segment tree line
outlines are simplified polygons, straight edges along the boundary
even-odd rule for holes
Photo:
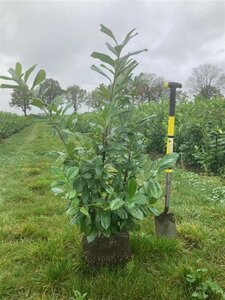
[[[75,113],[77,114],[82,104],[86,104],[90,108],[95,110],[96,109],[104,104],[105,98],[101,91],[104,90],[104,84],[102,84],[91,92],[87,92],[86,90],[75,84],[70,86],[66,89],[62,89],[58,81],[51,78],[48,78],[42,83],[37,91],[37,95],[46,103],[50,103],[58,96],[63,96],[65,101],[70,103]],[[187,92],[183,91],[179,91],[177,97],[179,101],[187,100],[189,94],[206,99],[210,99],[216,96],[222,96],[225,89],[225,74],[218,66],[211,64],[204,64],[192,69],[192,73],[186,84],[187,88]],[[140,73],[140,74],[131,78],[126,88],[127,101],[135,104],[144,104],[150,102],[156,102],[168,93],[163,87],[164,78],[152,73]],[[14,89],[11,95],[11,100],[10,105],[22,109],[23,113],[27,116],[27,111],[31,109],[32,94],[25,87],[20,89]]]

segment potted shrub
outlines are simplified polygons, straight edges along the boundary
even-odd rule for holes
[[[30,90],[33,92],[34,99],[33,104],[45,111],[52,126],[61,139],[65,147],[65,151],[58,153],[57,165],[52,169],[57,178],[52,187],[53,192],[60,195],[68,200],[68,207],[67,214],[71,216],[71,224],[77,224],[84,235],[83,240],[84,256],[86,261],[91,265],[115,264],[125,261],[130,257],[129,240],[129,232],[133,230],[139,221],[151,213],[157,213],[153,205],[162,195],[162,190],[156,178],[158,172],[174,165],[178,156],[174,153],[154,162],[144,182],[138,179],[146,162],[144,139],[139,129],[151,120],[152,116],[142,116],[137,119],[135,115],[135,108],[132,102],[132,72],[138,64],[132,57],[146,50],[146,49],[121,55],[127,43],[137,34],[134,29],[128,33],[123,42],[119,44],[111,30],[101,24],[101,30],[113,41],[113,45],[105,43],[112,55],[96,52],[92,53],[92,57],[101,61],[100,67],[93,65],[92,69],[108,79],[109,85],[101,84],[98,91],[103,100],[102,105],[97,112],[92,114],[88,133],[80,133],[77,129],[78,120],[76,114],[67,114],[69,106],[63,107],[62,98],[58,97],[49,106],[35,96],[35,87],[46,77],[43,70],[39,71]],[[23,74],[22,69],[18,63],[15,69],[10,69],[11,78],[20,86],[25,85],[33,67]],[[8,84],[2,87],[10,87]]]

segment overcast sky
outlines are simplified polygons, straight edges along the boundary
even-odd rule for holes
[[[143,1],[135,0],[125,1],[121,0],[81,1],[18,1],[0,1],[0,74],[6,75],[8,69],[18,61],[26,68],[38,63],[38,67],[46,70],[47,76],[59,81],[63,89],[73,84],[77,84],[88,90],[95,88],[102,80],[101,76],[90,69],[91,64],[98,62],[89,56],[94,51],[106,51],[105,41],[109,41],[106,35],[99,31],[101,23],[110,28],[121,41],[126,33],[134,27],[140,35],[133,39],[128,50],[137,50],[148,47],[149,52],[144,52],[135,58],[140,62],[135,74],[142,72],[155,73],[169,81],[177,81],[184,84],[191,74],[192,68],[204,63],[210,63],[215,64],[225,70],[225,1]],[[20,112],[9,107],[10,93],[5,90],[0,92],[0,110]]]

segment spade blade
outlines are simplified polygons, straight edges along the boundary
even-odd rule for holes
[[[176,232],[175,217],[173,213],[169,212],[170,213],[163,213],[158,216],[155,217],[155,228],[156,234],[158,237],[163,236],[171,238],[175,238],[176,236]]]

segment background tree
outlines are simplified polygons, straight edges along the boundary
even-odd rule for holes
[[[92,91],[88,93],[86,98],[86,102],[85,102],[88,107],[93,109],[96,110],[96,109],[104,104],[105,98],[101,93],[101,89],[104,88],[104,84],[101,84],[101,85]]]
[[[17,88],[13,89],[13,91],[11,94],[11,102],[9,103],[11,107],[16,107],[21,108],[25,116],[27,115],[27,110],[30,110],[31,108],[30,106],[32,98],[32,95],[28,88],[24,86],[24,87]]]
[[[85,103],[86,98],[87,94],[87,91],[81,88],[77,85],[74,84],[74,85],[67,88],[66,91],[66,97],[68,101],[68,102],[72,103],[74,110],[75,113],[77,113],[82,103]]]
[[[134,83],[136,83],[136,91],[137,101],[143,103],[149,102],[152,101],[159,101],[159,100],[162,96],[164,92],[164,90],[163,86],[164,80],[162,77],[158,77],[156,74],[152,73],[142,73],[138,76],[134,78]]]
[[[224,90],[225,86],[225,75],[219,67],[215,65],[209,64],[203,64],[193,69],[191,77],[188,80],[187,85],[191,93],[197,96],[197,95],[202,97],[203,98],[209,99],[213,97],[214,96],[221,96],[222,90]]]
[[[176,95],[176,102],[179,103],[187,102],[189,98],[188,97],[187,93],[181,89],[182,90],[177,90]]]
[[[60,86],[59,82],[50,78],[49,79],[45,79],[40,85],[38,93],[38,97],[42,99],[46,104],[50,104],[55,98],[56,97],[63,94],[64,92],[64,91]]]

